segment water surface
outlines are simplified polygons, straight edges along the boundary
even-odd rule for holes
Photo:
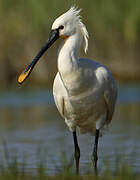
[[[73,154],[74,149],[73,146],[73,141],[71,132],[68,129],[64,121],[59,114],[55,106],[51,90],[43,89],[26,90],[20,89],[20,90],[8,92],[0,92],[0,124],[1,122],[0,131],[0,155],[1,163],[5,163],[4,147],[3,142],[6,142],[9,153],[13,156],[16,154],[19,163],[26,161],[28,170],[30,171],[35,170],[39,162],[44,162],[48,174],[52,175],[58,173],[61,168],[62,154],[64,151],[69,162]],[[140,90],[140,86],[136,85],[127,85],[119,87],[119,95],[113,120],[109,127],[109,130],[104,132],[103,136],[99,142],[99,168],[102,172],[107,168],[113,171],[116,166],[116,162],[119,158],[119,162],[126,163],[132,167],[133,171],[139,172],[140,160]],[[94,141],[94,137],[87,135],[82,135],[78,134],[78,140],[81,151],[80,172],[85,173],[91,170],[91,164],[90,157],[92,152]]]

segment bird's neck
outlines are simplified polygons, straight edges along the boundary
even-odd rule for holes
[[[80,33],[77,33],[69,37],[65,40],[64,41],[59,51],[58,58],[58,69],[62,76],[66,76],[65,75],[70,73],[76,70],[78,61],[78,55],[80,48],[81,47],[82,37]]]

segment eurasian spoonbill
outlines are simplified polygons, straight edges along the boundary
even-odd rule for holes
[[[103,127],[111,122],[115,106],[116,99],[117,95],[117,87],[112,75],[108,69],[103,65],[93,60],[88,59],[84,58],[78,58],[78,53],[82,45],[84,45],[84,49],[86,54],[88,47],[88,33],[86,28],[81,19],[80,12],[77,8],[73,7],[55,20],[52,26],[51,32],[47,41],[40,51],[21,75],[19,76],[18,81],[20,84],[29,76],[35,65],[40,58],[49,47],[59,38],[64,39],[60,47],[57,60],[58,64],[58,71],[55,78],[53,88],[53,93],[55,102],[58,109],[65,121],[73,135],[75,151],[76,169],[78,174],[79,170],[80,148],[79,149],[76,133],[77,127],[81,133],[89,133],[95,135],[95,140],[92,157],[95,170],[97,169],[97,158],[98,138],[100,137]]]

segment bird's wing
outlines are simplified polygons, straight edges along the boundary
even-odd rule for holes
[[[105,103],[107,107],[107,123],[109,124],[112,119],[112,117],[114,112],[115,106],[117,95],[117,86],[115,81],[112,75],[109,70],[105,67],[104,66],[100,68],[100,72],[102,77],[102,82],[104,89],[104,97]]]
[[[67,94],[66,90],[64,86],[59,73],[58,72],[55,78],[53,88],[53,92],[55,103],[61,115],[65,118],[64,113],[65,115],[65,98]]]

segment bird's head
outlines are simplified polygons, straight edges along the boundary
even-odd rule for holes
[[[21,85],[25,79],[27,79],[32,71],[35,65],[48,48],[59,38],[66,39],[78,32],[79,33],[82,35],[85,43],[84,48],[85,52],[87,51],[88,47],[88,33],[84,24],[82,23],[80,14],[79,14],[81,10],[79,10],[75,7],[71,7],[68,11],[57,18],[54,22],[48,39],[45,44],[41,49],[39,52],[32,61],[27,67],[21,74],[18,79],[18,81]]]
[[[85,52],[87,52],[88,46],[88,33],[85,26],[82,22],[80,14],[81,9],[77,9],[74,5],[73,7],[71,7],[68,11],[57,18],[52,25],[52,30],[58,30],[59,36],[60,38],[65,39],[66,39],[71,36],[75,34],[75,33],[79,33],[83,36],[85,44],[84,48]]]
[[[65,13],[58,17],[54,22],[52,26],[52,30],[57,29],[59,30],[59,37],[66,38],[64,37],[68,37],[74,34],[75,32],[76,34],[76,29],[78,28],[79,24],[80,18],[79,14],[80,10],[76,10],[76,9],[77,8],[73,7]]]

